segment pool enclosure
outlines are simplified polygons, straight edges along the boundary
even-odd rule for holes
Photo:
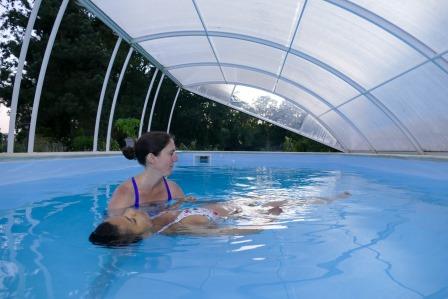
[[[152,80],[148,89],[158,89],[166,76],[177,84],[180,90],[184,89],[270,122],[344,152],[395,153],[408,153],[423,154],[448,152],[448,2],[439,0],[374,1],[362,0],[281,0],[277,1],[257,0],[233,1],[211,0],[172,0],[168,1],[144,0],[112,1],[102,0],[79,0],[79,2],[111,28],[118,36],[105,78],[107,80],[119,45],[125,42],[129,44],[128,56],[123,66],[110,113],[106,150],[110,149],[110,135],[116,100],[127,64],[133,51],[138,51],[158,69],[154,76],[162,76],[157,87]],[[63,0],[45,52],[34,100],[27,151],[32,153],[39,100],[47,64],[51,56],[51,49],[68,0]],[[35,0],[22,47],[12,100],[9,136],[13,136],[21,76],[30,36],[41,0]],[[107,83],[99,96],[93,150],[97,150],[99,116]],[[146,96],[141,118],[149,117],[149,128],[140,127],[139,132],[150,129],[156,96],[149,116],[144,114],[148,100]],[[13,152],[15,138],[8,138],[8,152]]]

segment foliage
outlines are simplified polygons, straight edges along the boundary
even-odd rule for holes
[[[7,135],[2,133],[0,133],[0,152],[5,152],[7,148]]]
[[[119,133],[128,137],[136,138],[137,136],[140,120],[133,118],[126,118],[124,119],[118,119],[115,123],[115,127],[118,133]]]
[[[70,150],[73,151],[91,151],[92,149],[93,141],[93,137],[91,136],[77,136],[72,139],[72,142]]]
[[[136,140],[137,136],[140,122],[141,121],[135,118],[121,118],[116,121],[114,125],[115,133],[115,137],[120,141],[119,144],[124,145],[123,143],[125,138],[130,137]]]

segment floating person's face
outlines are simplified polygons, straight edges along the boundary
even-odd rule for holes
[[[127,208],[123,215],[119,216],[112,217],[107,220],[106,221],[115,226],[120,230],[120,234],[127,235],[142,235],[149,232],[152,226],[152,222],[146,212],[132,208]]]
[[[178,159],[176,152],[176,148],[173,139],[171,139],[167,145],[161,151],[158,156],[153,156],[155,155],[150,154],[151,158],[151,167],[160,171],[162,175],[167,176],[171,174],[175,163]]]

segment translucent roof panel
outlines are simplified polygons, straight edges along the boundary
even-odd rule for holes
[[[416,150],[415,148],[409,140],[390,118],[369,100],[365,96],[360,96],[338,108],[345,116],[352,120],[354,125],[360,130],[365,133],[365,137],[369,140],[372,146],[376,149],[384,148],[386,144],[391,151],[403,151],[407,152]]]
[[[304,0],[296,1],[249,0],[241,1],[201,0],[196,0],[205,24],[208,31],[214,31],[227,32],[255,37],[261,39],[268,40],[288,47],[295,31]]]
[[[210,37],[212,43],[219,61],[222,63],[227,63],[232,64],[243,65],[264,70],[271,73],[278,75],[280,71],[280,68],[285,58],[286,52],[281,50],[258,43],[237,39],[217,37]]]
[[[374,1],[368,0],[351,0],[355,3],[380,16],[404,30],[431,48],[438,53],[440,53],[448,49],[448,31],[445,29],[448,28],[448,1],[428,0],[423,1],[419,0],[378,0]]]
[[[291,100],[296,102],[303,107],[312,113],[317,115],[321,114],[333,107],[327,105],[326,103],[321,101],[317,98],[306,92],[302,89],[290,83],[280,80],[277,85],[276,92],[279,95],[285,98],[291,99]]]
[[[292,55],[288,55],[288,56],[283,69],[282,76],[287,79],[298,83],[314,92],[324,98],[334,106],[338,105],[356,96],[359,92],[346,82],[340,78],[315,64],[302,58]]]
[[[365,152],[374,151],[373,147],[371,147],[368,141],[354,128],[342,118],[339,114],[334,111],[331,111],[320,117],[321,120],[327,124],[327,126],[331,127],[337,140],[349,151],[356,151]]]
[[[422,154],[426,152],[448,152],[448,65],[448,1],[434,0],[327,0],[283,0],[279,1],[257,0],[238,1],[208,0],[182,1],[138,0],[118,1],[92,0],[78,0],[95,14],[179,86],[326,144],[348,152],[408,152]],[[247,87],[255,94],[269,92],[285,101],[282,105],[296,108],[282,108],[282,118],[274,106],[266,103],[265,112],[253,106],[240,96],[231,98],[234,86]]]
[[[157,60],[163,66],[167,67],[190,63],[207,62],[215,63],[217,62],[212,49],[206,37],[204,36],[183,36],[179,37],[163,38],[141,42],[140,45]],[[179,52],[178,48],[182,48],[182,52]]]
[[[305,111],[277,96],[255,89],[237,85],[230,100],[232,106],[238,107],[246,111],[249,111],[262,117],[276,122],[300,131],[304,119],[306,115]]]
[[[155,1],[140,0],[122,1],[97,0],[92,2],[97,6],[125,31],[133,38],[165,32],[169,32],[191,30],[204,30],[192,1],[177,0],[163,1],[159,0]]]
[[[339,150],[344,150],[344,149],[335,138],[333,135],[329,134],[328,130],[325,129],[315,118],[308,114],[304,120],[301,129],[301,134],[315,140],[321,140],[321,142]]]
[[[428,63],[373,91],[373,94],[401,120],[403,124],[412,134],[425,151],[446,151],[448,143],[448,75],[433,64]]]
[[[356,15],[324,1],[309,1],[292,47],[304,52],[337,69],[367,89],[371,88],[388,79],[422,62],[425,58],[408,45],[377,26]]]
[[[188,90],[214,100],[230,107],[257,117],[298,133],[335,148],[342,150],[342,148],[335,138],[316,120],[299,107],[273,94],[246,86],[217,84],[208,84],[204,85],[188,87]]]
[[[204,82],[224,82],[224,78],[223,78],[221,70],[218,66],[198,66],[194,67],[189,67],[183,68],[171,69],[170,72],[173,75],[179,80],[181,84],[185,85],[189,85]]]
[[[235,85],[227,84],[205,84],[207,85],[202,85],[196,86],[189,88],[189,90],[197,93],[200,94],[205,97],[210,99],[215,100],[222,102],[229,102],[233,92],[235,88]]]
[[[276,77],[265,73],[259,72],[253,70],[240,68],[230,67],[222,67],[223,72],[227,82],[234,83],[238,82],[243,85],[247,85],[251,87],[257,87],[261,89],[266,90],[272,91],[275,85],[276,81]]]

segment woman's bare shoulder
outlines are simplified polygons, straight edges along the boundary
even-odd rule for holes
[[[108,209],[116,209],[125,208],[130,206],[133,204],[134,196],[133,192],[132,185],[130,181],[126,181],[117,187],[113,194],[108,206]]]
[[[174,198],[181,198],[185,197],[185,195],[183,191],[179,185],[175,182],[167,179],[168,184],[173,197]]]

